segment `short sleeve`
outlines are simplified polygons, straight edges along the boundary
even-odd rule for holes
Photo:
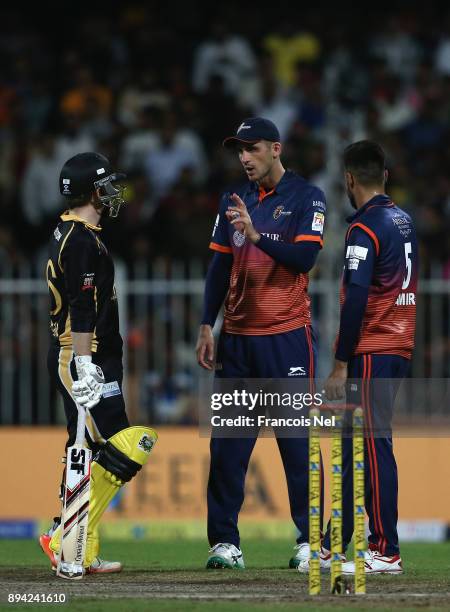
[[[323,245],[323,235],[325,222],[326,206],[325,194],[319,188],[314,187],[308,194],[303,203],[300,209],[297,220],[295,233],[294,242],[314,242],[319,243],[321,248]]]
[[[213,229],[209,248],[218,252],[232,254],[232,250],[229,239],[229,223],[225,215],[225,211],[227,210],[228,193],[222,196],[218,212]]]
[[[65,282],[68,295],[71,324],[72,331],[82,333],[92,332],[96,326],[97,311],[96,298],[97,268],[99,253],[98,249],[92,240],[70,240],[64,248],[61,259],[63,264]]]
[[[372,238],[362,229],[355,227],[348,236],[345,256],[344,279],[344,285],[352,284],[368,288],[372,283],[373,273],[375,264],[376,254],[375,245]]]

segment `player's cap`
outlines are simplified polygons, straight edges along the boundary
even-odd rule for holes
[[[90,194],[104,183],[109,182],[109,183],[126,178],[125,174],[114,172],[108,159],[104,156],[98,153],[92,152],[88,152],[78,154],[68,160],[64,165],[61,171],[59,180],[60,192],[63,196],[70,197],[77,197]]]
[[[259,117],[246,118],[238,127],[235,135],[227,138],[223,142],[223,146],[227,148],[233,148],[239,143],[253,144],[261,140],[266,140],[272,142],[280,142],[280,135],[278,129],[274,123],[267,119]]]

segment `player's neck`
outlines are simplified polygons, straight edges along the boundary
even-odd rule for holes
[[[272,167],[269,173],[258,182],[259,186],[264,188],[265,191],[270,191],[279,183],[285,172],[285,170],[280,161]]]
[[[75,215],[84,221],[90,224],[95,226],[99,224],[100,219],[101,215],[97,210],[92,204],[89,204],[84,206],[78,207],[74,207],[72,210]]]
[[[384,190],[381,186],[380,188],[376,188],[360,189],[355,195],[355,202],[358,210],[373,198],[382,195],[386,195]]]

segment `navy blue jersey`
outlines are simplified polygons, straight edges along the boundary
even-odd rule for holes
[[[395,354],[410,358],[414,343],[416,312],[416,297],[418,274],[418,255],[416,233],[410,216],[394,204],[388,196],[382,195],[373,198],[348,219],[350,226],[346,234],[345,249],[345,262],[342,280],[341,295],[341,305],[345,299],[346,288],[350,283],[369,288],[369,297],[358,341],[353,354],[370,353]]]
[[[229,290],[225,303],[224,332],[248,335],[265,335],[287,332],[310,323],[310,299],[307,292],[308,274],[295,272],[279,263],[249,241],[226,218],[225,213],[230,205],[235,205],[230,199],[230,192],[222,197],[209,248],[220,252],[233,254],[233,262]],[[326,206],[323,192],[293,172],[287,170],[275,188],[267,193],[254,182],[248,182],[236,192],[246,205],[255,229],[272,240],[288,243],[307,241],[323,244],[323,234]]]

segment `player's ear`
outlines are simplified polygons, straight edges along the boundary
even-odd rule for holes
[[[345,171],[345,180],[347,188],[351,188],[353,189],[355,185],[355,182],[353,174],[351,172]]]
[[[388,180],[389,176],[389,172],[388,169],[385,168],[384,173],[384,184],[386,184]]]
[[[272,143],[272,154],[274,159],[280,157],[282,149],[282,147],[281,143],[277,142],[273,142],[275,143]]]

